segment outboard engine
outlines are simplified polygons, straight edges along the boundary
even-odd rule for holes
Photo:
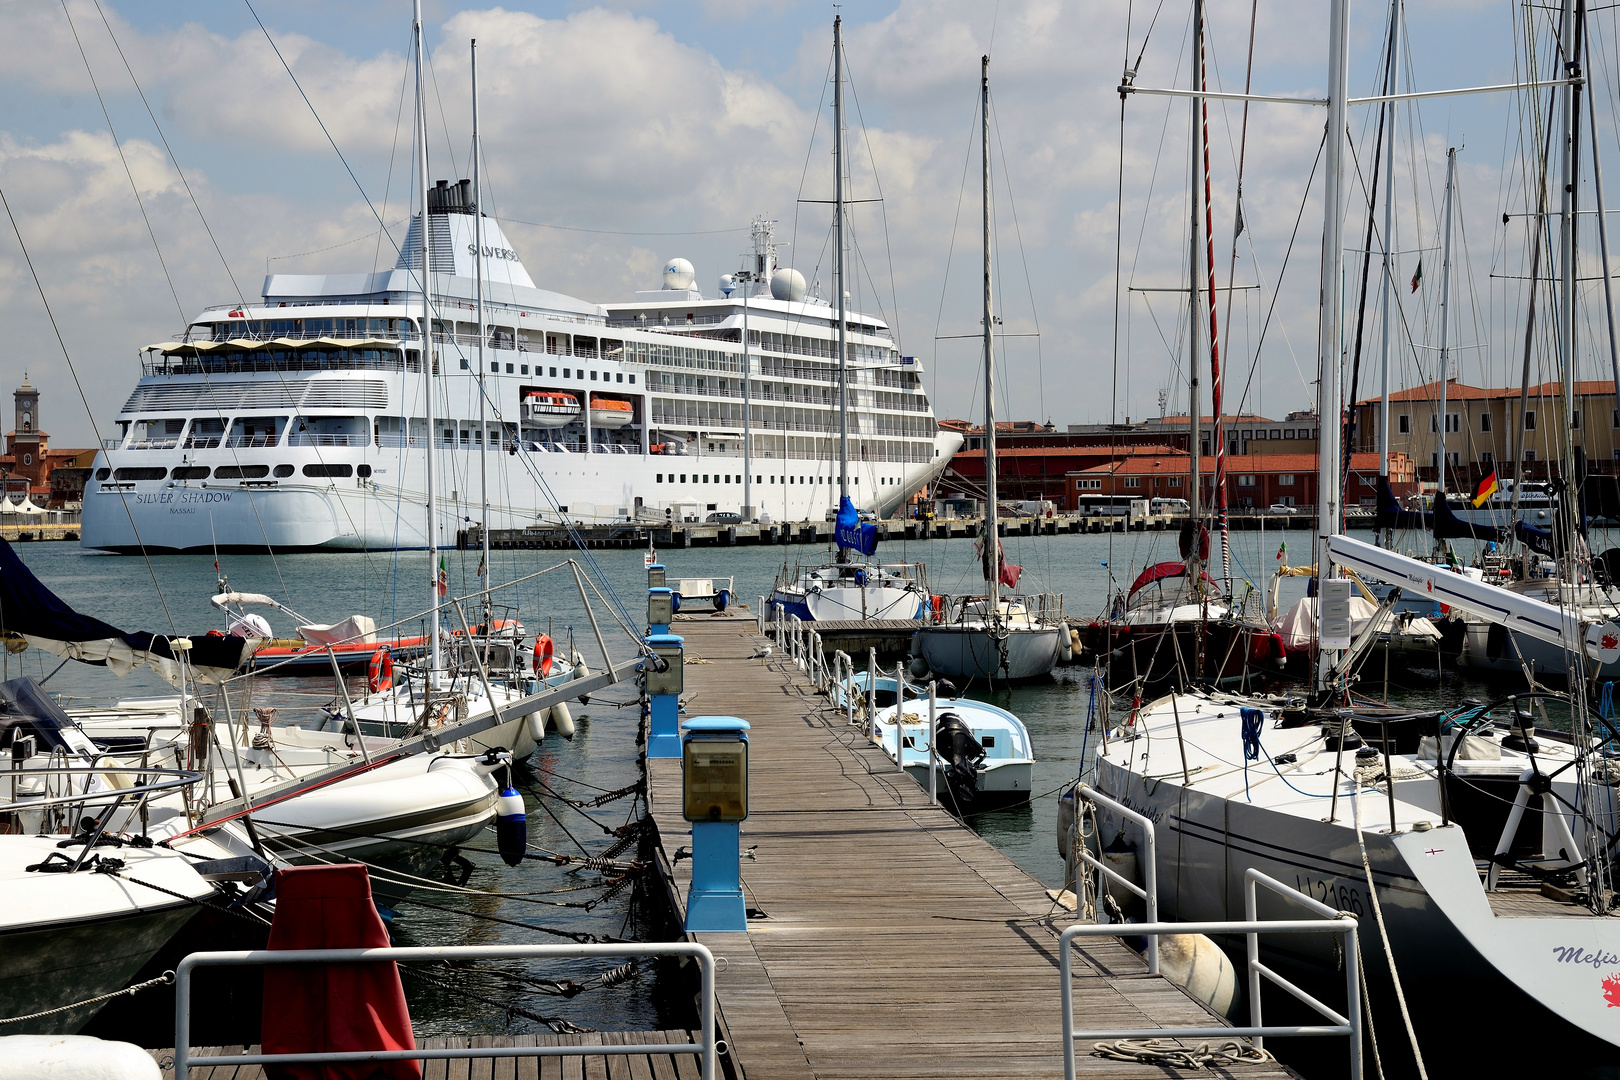
[[[935,732],[936,751],[944,766],[943,773],[955,807],[965,810],[974,802],[977,792],[977,781],[986,753],[965,722],[955,713],[947,712],[938,716]]]

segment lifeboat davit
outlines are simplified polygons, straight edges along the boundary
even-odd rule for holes
[[[593,427],[614,429],[624,427],[633,420],[633,409],[630,402],[617,399],[596,397],[591,400],[590,422]]]
[[[578,399],[570,394],[555,392],[531,392],[525,396],[523,404],[523,419],[529,425],[551,429],[564,427],[575,419],[581,413]]]

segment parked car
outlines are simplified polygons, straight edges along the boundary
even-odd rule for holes
[[[713,524],[738,524],[743,520],[739,512],[715,512],[707,515],[706,522]]]
[[[1272,503],[1268,509],[1268,513],[1291,515],[1298,513],[1298,508],[1294,506],[1281,503]]]

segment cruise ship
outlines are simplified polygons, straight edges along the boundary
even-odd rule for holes
[[[114,552],[409,549],[427,547],[428,461],[435,463],[435,545],[453,544],[458,530],[481,519],[481,456],[488,469],[489,529],[505,530],[558,522],[650,524],[701,521],[718,512],[781,521],[821,519],[838,504],[839,365],[837,312],[793,270],[777,267],[771,222],[757,219],[752,228],[756,281],[726,298],[705,298],[683,258],[666,262],[660,288],[636,293],[631,303],[596,304],[537,287],[495,218],[482,219],[486,378],[479,380],[475,222],[470,182],[438,181],[427,193],[434,391],[429,411],[422,357],[421,214],[414,215],[394,269],[378,273],[268,275],[259,304],[222,305],[203,310],[177,338],[142,349],[140,377],[104,443],[84,495],[82,545]],[[938,429],[915,358],[903,355],[880,318],[847,313],[851,494],[858,508],[889,516],[942,471],[962,439]],[[744,507],[744,304],[749,336],[747,350],[754,508]]]

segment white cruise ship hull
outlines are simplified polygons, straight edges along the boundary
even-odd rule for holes
[[[441,192],[430,212],[432,332],[424,335],[419,217],[414,220],[395,269],[373,274],[273,275],[265,280],[262,304],[206,309],[178,339],[145,347],[140,380],[113,423],[85,490],[81,540],[86,547],[115,551],[410,549],[428,547],[429,459],[433,460],[434,545],[448,546],[473,522],[501,531],[557,523],[660,525],[705,522],[715,513],[789,521],[823,520],[838,491],[839,379],[849,379],[849,489],[858,508],[888,516],[942,471],[963,438],[938,430],[915,357],[903,356],[882,321],[850,313],[847,372],[838,365],[836,315],[823,300],[758,296],[748,300],[750,344],[742,342],[743,299],[708,300],[689,286],[639,293],[634,304],[598,305],[535,287],[493,219],[484,219],[483,242],[499,255],[483,266],[487,311],[479,331],[472,211]],[[433,379],[423,377],[423,342],[430,335]],[[560,413],[535,403],[577,402]]]
[[[344,460],[372,466],[371,482],[349,478],[314,484],[295,477],[273,487],[255,482],[140,481],[122,485],[87,485],[81,538],[84,547],[113,551],[297,550],[384,550],[425,548],[426,454],[417,449],[404,458],[397,450],[371,448],[347,456]],[[538,477],[512,467],[507,454],[490,455],[502,459],[498,494],[491,499],[490,529],[511,530],[559,520],[563,507],[569,519],[585,523],[662,525],[667,519],[645,494],[663,488],[653,477],[679,465],[691,476],[733,476],[734,482],[695,483],[671,504],[738,508],[743,500],[741,475],[695,471],[719,467],[698,459],[649,455],[528,453]],[[759,500],[776,520],[819,520],[824,514],[824,497],[814,487],[794,487]],[[481,514],[475,492],[462,492],[452,501],[441,494],[437,544],[451,545],[466,516]],[[934,465],[890,466],[900,477],[895,489],[913,492],[936,478]],[[455,475],[476,475],[479,459],[471,452],[440,449],[441,467]],[[257,451],[254,456],[300,468],[316,460],[314,454],[293,447],[278,455]],[[141,466],[180,465],[181,455],[142,451]],[[957,439],[942,434],[940,462],[948,461]],[[117,452],[103,452],[97,466],[129,460]],[[916,617],[915,604],[910,611],[892,617]],[[726,468],[740,468],[740,461],[726,461]]]

